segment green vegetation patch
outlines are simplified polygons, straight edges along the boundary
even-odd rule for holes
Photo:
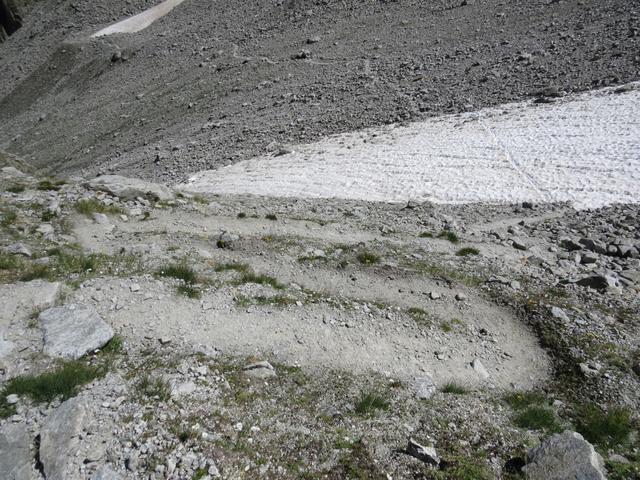
[[[156,271],[156,275],[163,277],[172,278],[182,281],[176,288],[177,293],[192,299],[199,299],[201,296],[201,290],[196,286],[199,280],[196,272],[183,261],[183,262],[167,264]]]
[[[270,276],[262,274],[257,274],[253,272],[244,272],[240,278],[235,283],[239,285],[242,284],[252,283],[271,286],[272,288],[281,290],[285,288],[285,285],[281,284],[278,280]]]
[[[443,230],[438,234],[437,238],[449,240],[452,243],[457,244],[461,241],[460,240],[457,234],[451,231],[447,230]]]
[[[550,407],[535,405],[533,406],[529,406],[517,413],[514,419],[515,425],[521,428],[536,430],[555,433],[556,432],[560,432],[562,428],[558,421],[554,411]]]
[[[364,392],[355,405],[355,412],[360,415],[365,416],[371,415],[379,410],[388,410],[389,404],[385,398],[374,392]]]
[[[79,213],[87,216],[91,216],[95,213],[112,214],[120,214],[125,213],[123,209],[117,206],[113,205],[106,205],[98,200],[94,198],[88,199],[81,199],[77,201],[74,205],[75,210]]]
[[[156,398],[162,401],[168,401],[171,396],[171,388],[167,381],[160,377],[153,378],[149,376],[143,376],[135,386],[137,394],[144,399]]]
[[[479,254],[480,253],[478,249],[473,247],[464,247],[456,252],[456,255],[461,257],[468,256],[474,256]]]
[[[589,441],[603,447],[610,447],[626,444],[629,440],[630,434],[635,430],[630,411],[628,409],[617,407],[605,411],[593,404],[585,404],[577,406],[575,419],[576,429]]]
[[[167,277],[181,280],[187,284],[191,284],[196,283],[197,279],[197,275],[195,271],[184,262],[179,263],[172,263],[164,266],[157,270],[157,275],[163,277]]]
[[[371,265],[376,264],[380,262],[380,256],[372,252],[366,250],[359,253],[356,258],[361,264],[366,265]]]
[[[101,366],[92,366],[80,361],[69,361],[61,364],[57,369],[37,375],[23,375],[13,378],[6,382],[0,397],[0,417],[6,417],[14,413],[14,408],[6,403],[6,396],[13,394],[29,397],[33,401],[38,403],[49,402],[59,397],[64,400],[76,395],[80,387],[106,374],[106,369]]]
[[[66,183],[64,180],[52,180],[46,179],[39,182],[36,189],[43,191],[59,191],[61,187]]]
[[[290,306],[296,303],[296,299],[284,295],[262,296],[260,295],[252,297],[240,295],[233,298],[236,304],[241,307],[246,307],[252,305],[264,305],[282,307]]]
[[[441,392],[447,394],[459,395],[463,395],[469,393],[469,389],[463,385],[459,383],[453,381],[449,381],[441,387]]]

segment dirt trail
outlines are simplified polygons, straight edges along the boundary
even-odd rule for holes
[[[126,283],[111,280],[94,282],[73,296],[76,301],[93,301],[115,327],[128,335],[176,339],[222,352],[257,356],[272,355],[280,360],[313,369],[342,369],[359,373],[377,371],[403,380],[430,373],[439,385],[454,380],[470,385],[488,385],[507,389],[515,385],[526,389],[546,380],[549,373],[549,361],[533,335],[513,313],[492,303],[475,289],[419,271],[416,257],[407,258],[407,251],[429,251],[433,258],[452,253],[453,245],[443,240],[410,239],[401,232],[385,237],[359,228],[353,223],[319,225],[310,221],[286,219],[275,221],[251,218],[235,219],[227,216],[160,212],[145,222],[114,222],[108,229],[79,218],[74,231],[84,248],[111,253],[121,251],[146,251],[157,262],[167,261],[165,252],[178,249],[177,255],[195,256],[199,271],[212,278],[216,287],[205,291],[199,302],[175,296],[171,287],[161,281],[139,278],[140,291],[132,292]],[[327,259],[307,262],[299,259],[321,249],[331,252],[339,242],[346,255],[350,244],[384,252],[378,265],[350,264],[343,268],[336,267],[343,253],[327,253]],[[238,272],[215,272],[215,267],[230,262],[243,262],[259,273],[271,276],[287,286],[282,290],[252,284],[234,285]],[[222,231],[241,236],[232,250],[215,248],[215,240]],[[488,380],[470,366],[473,360],[479,358],[490,374]],[[284,305],[262,304],[260,298],[288,299]],[[112,305],[100,300],[113,297]],[[141,317],[152,319],[141,324]]]

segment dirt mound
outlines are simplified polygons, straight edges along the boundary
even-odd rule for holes
[[[236,2],[189,0],[138,34],[109,36],[89,42],[87,38],[101,27],[141,11],[153,3],[142,0],[95,5],[48,1],[37,5],[25,20],[25,26],[0,47],[4,117],[0,121],[0,148],[27,157],[34,165],[54,171],[114,171],[165,180],[183,179],[189,173],[235,162],[295,142],[305,143],[330,134],[393,122],[421,119],[444,112],[461,112],[529,97],[548,87],[556,94],[638,79],[637,13],[623,0],[596,2],[503,2],[488,0],[472,2],[360,1]],[[82,40],[82,60],[70,68],[60,53],[61,40]],[[46,72],[53,72],[50,82],[40,83]],[[34,100],[24,104],[24,91]]]

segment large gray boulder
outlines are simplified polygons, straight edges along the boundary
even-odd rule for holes
[[[546,439],[537,447],[528,452],[529,463],[522,469],[527,479],[532,480],[606,480],[606,474],[602,457],[594,450],[593,446],[578,433],[570,431],[566,431],[560,434],[556,434]]]
[[[111,327],[105,323],[92,307],[79,304],[70,304],[60,307],[50,308],[40,313],[39,318],[44,336],[44,353],[50,356],[76,360],[89,352],[102,347],[113,337],[114,333]]]
[[[46,480],[66,480],[74,477],[72,470],[72,464],[80,445],[80,436],[83,424],[87,421],[88,413],[88,408],[84,399],[78,398],[73,398],[62,403],[49,417],[41,429],[40,438],[40,459],[41,460]]]
[[[33,466],[33,456],[30,449],[31,441],[30,437],[25,428],[24,422],[19,424],[6,424],[0,430],[0,475],[3,480],[34,480],[36,476]]]
[[[156,201],[165,201],[174,198],[173,190],[164,185],[153,183],[117,175],[104,175],[91,180],[86,185],[93,190],[104,191],[125,200],[132,200],[141,197]]]

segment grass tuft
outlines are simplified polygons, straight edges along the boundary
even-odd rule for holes
[[[1,226],[6,228],[14,224],[17,220],[18,216],[16,212],[12,210],[8,210],[3,212],[2,217],[2,221],[1,219],[0,224]]]
[[[458,236],[453,232],[447,230],[443,230],[438,234],[437,238],[444,239],[445,239],[455,244],[459,243],[460,240]]]
[[[417,307],[412,307],[407,309],[407,313],[416,323],[420,324],[429,325],[431,324],[431,320],[428,313],[424,309]]]
[[[52,181],[47,179],[39,182],[36,189],[43,191],[59,191],[62,185],[64,185],[66,182],[62,180]]]
[[[547,401],[543,393],[537,392],[524,391],[522,392],[517,392],[511,393],[505,396],[504,399],[508,405],[510,405],[513,409],[520,410],[528,407],[534,405],[538,405],[543,404]]]
[[[554,411],[545,406],[535,405],[524,408],[518,413],[514,419],[515,425],[521,428],[557,433],[563,429],[558,422]]]
[[[153,379],[149,376],[145,376],[136,384],[136,390],[141,397],[152,398],[156,398],[162,401],[166,401],[170,399],[171,395],[171,389],[167,381],[160,377]]]
[[[269,214],[265,215],[265,218],[269,220],[275,221],[277,220],[277,216],[274,214]]]
[[[19,184],[13,184],[6,188],[7,192],[16,194],[24,192],[26,188],[25,185]]]
[[[469,390],[464,385],[457,383],[453,381],[450,381],[441,387],[441,392],[446,394],[463,395],[469,393]]]
[[[466,256],[472,256],[477,255],[480,253],[478,249],[473,247],[466,247],[457,251],[455,255],[463,257]]]
[[[389,408],[389,404],[386,399],[379,395],[374,392],[368,392],[364,393],[356,404],[355,408],[355,412],[360,415],[366,416],[374,413],[378,410],[386,410]]]
[[[74,206],[75,210],[79,213],[87,216],[91,216],[95,213],[114,214],[120,214],[125,212],[121,208],[113,205],[109,206],[105,204],[94,198],[88,199],[81,199],[76,202]]]
[[[187,297],[191,299],[201,299],[201,290],[198,288],[190,284],[184,284],[177,287],[177,291],[178,293]]]
[[[622,408],[613,408],[606,412],[592,404],[578,406],[576,413],[576,429],[580,433],[589,441],[604,447],[612,447],[618,445],[623,445],[627,443],[634,428],[629,410]]]
[[[157,270],[157,275],[164,277],[175,278],[183,281],[187,284],[191,284],[196,283],[197,277],[195,271],[183,262],[181,263],[175,263],[169,264]]]
[[[246,264],[234,262],[226,263],[218,265],[214,268],[215,272],[234,271],[244,273],[250,271],[250,267]]]
[[[58,369],[37,375],[24,375],[13,378],[6,382],[0,397],[0,417],[5,417],[11,415],[14,409],[6,403],[6,397],[11,394],[28,397],[36,403],[49,402],[59,397],[64,400],[76,395],[79,387],[88,383],[106,373],[104,368],[88,365],[80,361],[70,361],[62,364]]]
[[[364,265],[369,265],[376,264],[380,262],[380,257],[376,254],[372,252],[368,251],[362,251],[356,257],[359,262]]]
[[[285,285],[282,284],[276,279],[267,275],[262,274],[258,274],[248,271],[250,272],[244,272],[240,279],[235,284],[241,284],[252,283],[271,286],[272,288],[281,290],[285,288]]]

